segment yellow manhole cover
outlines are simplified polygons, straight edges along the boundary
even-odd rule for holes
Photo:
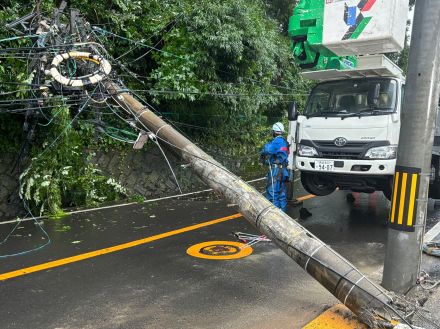
[[[208,241],[191,246],[187,250],[187,254],[191,255],[191,256],[205,259],[224,260],[243,258],[252,254],[253,250],[251,247],[239,242],[229,241]]]

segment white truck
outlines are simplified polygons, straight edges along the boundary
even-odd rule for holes
[[[405,80],[401,70],[382,54],[401,51],[404,45],[408,6],[408,0],[300,0],[294,11],[289,24],[289,35],[292,41],[292,51],[297,62],[303,70],[302,76],[317,82],[308,98],[305,108],[298,113],[294,102],[289,109],[289,131],[288,140],[292,146],[289,162],[289,170],[299,169],[304,189],[312,194],[323,196],[332,193],[336,188],[367,193],[382,191],[390,200],[398,148],[402,104]],[[432,163],[431,196],[440,197],[440,130],[435,140]]]
[[[314,71],[304,72],[304,76],[319,82],[310,93],[305,107],[301,113],[297,113],[295,103],[289,107],[289,131],[288,140],[294,146],[290,155],[291,169],[297,168],[300,172],[302,185],[311,194],[322,196],[332,193],[336,188],[358,192],[370,193],[381,190],[390,201],[392,192],[392,184],[398,149],[401,111],[405,80],[400,69],[383,55],[359,57],[357,69],[341,71],[337,70]],[[439,198],[440,190],[440,127],[437,126],[433,152],[431,186],[431,196]]]

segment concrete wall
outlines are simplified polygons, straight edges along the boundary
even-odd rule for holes
[[[116,179],[132,192],[148,197],[153,197],[170,195],[179,193],[176,183],[162,153],[155,145],[149,145],[143,150],[136,150],[128,149],[127,152],[110,152],[97,154],[95,158],[100,169],[106,174]],[[205,189],[206,185],[188,168],[185,168],[184,163],[171,152],[164,148],[164,152],[170,163],[184,193],[200,189]],[[265,168],[259,168],[254,165],[258,163],[258,156],[237,158],[226,156],[218,155],[213,158],[215,158],[233,172],[248,177],[259,177],[265,172]]]
[[[23,214],[24,212],[23,208],[22,203],[18,195],[19,190],[18,177],[18,173],[11,173],[15,160],[15,156],[11,154],[2,154],[0,157],[0,220],[10,219]]]
[[[100,152],[96,155],[95,161],[104,174],[111,176],[132,192],[149,198],[170,195],[179,193],[177,186],[163,155],[157,147],[151,148],[150,147],[145,150],[133,150],[121,151]],[[190,191],[196,189],[203,188],[204,185],[191,170],[183,168],[181,161],[174,156],[171,152],[164,150],[167,157],[183,191]]]
[[[98,151],[93,159],[104,174],[117,180],[133,194],[138,194],[148,198],[172,195],[179,193],[177,186],[169,168],[160,150],[154,145],[148,145],[142,150],[133,150],[129,148],[125,150]],[[18,196],[18,173],[13,174],[9,173],[14,163],[14,155],[2,155],[0,161],[0,221],[10,219],[24,214],[22,203]],[[213,154],[214,157],[232,171],[240,175],[253,178],[260,177],[264,172],[264,168],[254,167],[258,160],[258,156],[254,156],[238,158],[219,154]],[[184,193],[207,188],[189,168],[182,167],[182,162],[168,150],[164,149]]]

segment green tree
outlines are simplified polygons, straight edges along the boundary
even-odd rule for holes
[[[403,71],[405,75],[407,71],[408,61],[410,42],[410,34],[412,26],[412,21],[408,19],[407,23],[405,36],[404,47],[402,51],[400,52],[393,53],[386,55],[392,60],[403,70]],[[414,10],[415,2],[415,0],[409,0],[409,7],[410,11]]]
[[[287,36],[288,24],[291,16],[295,7],[300,0],[265,0],[266,9],[267,15],[278,22],[280,31]]]
[[[265,1],[224,0],[218,1],[201,0],[196,2],[189,0],[123,0],[103,1],[71,0],[70,5],[79,9],[93,28],[93,38],[104,45],[111,55],[138,77],[134,78],[114,64],[114,69],[123,77],[127,85],[155,107],[193,138],[207,146],[224,154],[247,155],[258,147],[267,137],[270,124],[284,118],[288,102],[294,99],[304,101],[307,88],[299,76],[289,47],[290,42],[285,33],[293,2],[281,0]],[[68,127],[56,147],[45,152],[61,127],[65,127],[75,110],[66,111],[63,107],[46,114],[54,119],[47,126],[38,128],[37,133],[38,138],[32,150],[34,156],[44,151],[45,156],[31,162],[30,169],[23,175],[25,196],[41,207],[42,195],[51,196],[50,203],[44,207],[56,213],[63,204],[90,204],[102,199],[108,188],[100,174],[90,167],[83,153],[69,154],[68,150],[74,146],[78,149],[89,147],[92,128],[82,129],[83,125]],[[0,73],[10,72],[0,78],[10,82],[27,81],[32,77],[26,70],[27,61],[12,59],[6,60],[0,59]],[[23,0],[8,0],[0,6],[0,17],[4,22],[19,17],[29,12],[33,5]],[[41,9],[48,14],[53,11],[54,1],[42,0]],[[13,32],[6,30],[3,25],[0,29],[0,38],[13,36]],[[7,45],[11,47],[21,44],[29,46],[29,40],[21,40]],[[17,129],[9,128],[0,132],[10,134]],[[27,98],[29,94],[24,93],[11,96]],[[72,179],[64,177],[68,166]],[[113,126],[118,124],[116,118],[109,118]],[[109,142],[104,140],[96,147],[103,147]],[[5,116],[0,116],[0,128],[8,126],[1,123]],[[48,173],[39,177],[38,170]],[[22,117],[16,122],[19,128],[22,121]],[[68,16],[63,16],[62,21],[68,22]],[[79,196],[72,201],[69,195]],[[17,87],[10,84],[9,91]],[[80,120],[88,117],[82,114]],[[110,198],[118,197],[117,193]]]

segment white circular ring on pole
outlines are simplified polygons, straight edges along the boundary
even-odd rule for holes
[[[52,76],[54,80],[65,86],[78,87],[82,87],[88,85],[95,84],[103,80],[111,71],[111,64],[107,60],[102,57],[98,55],[94,55],[88,52],[71,51],[71,52],[60,54],[54,57],[51,64],[51,67],[48,73]],[[64,76],[59,72],[58,68],[61,62],[70,58],[75,59],[80,59],[93,62],[100,66],[98,72],[90,76],[74,78],[69,78]]]

